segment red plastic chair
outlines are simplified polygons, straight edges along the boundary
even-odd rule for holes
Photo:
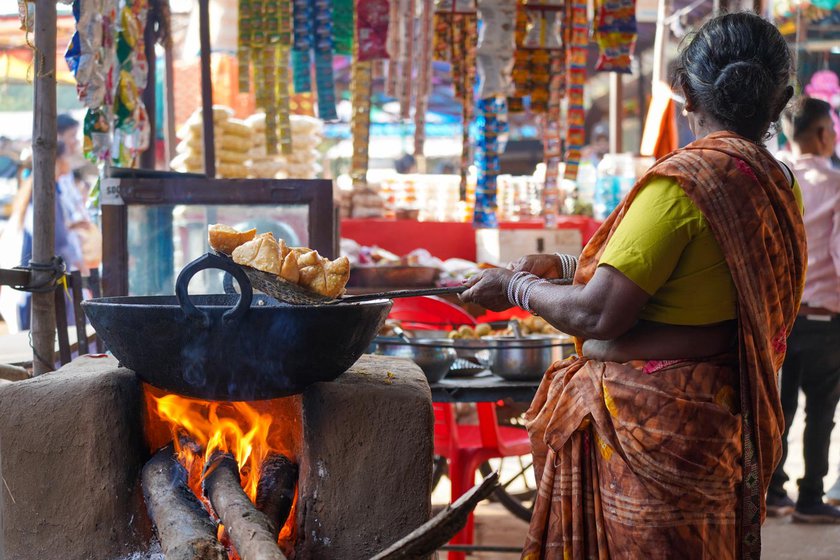
[[[498,425],[496,413],[496,405],[492,403],[476,403],[479,425],[464,425],[456,423],[452,404],[434,404],[435,418],[435,453],[448,459],[449,476],[451,483],[451,501],[453,502],[475,484],[475,472],[482,463],[493,458],[525,455],[530,453],[530,442],[525,429]],[[465,528],[452,539],[451,544],[469,545],[473,543],[474,531],[474,518],[470,513]],[[464,552],[449,551],[449,560],[462,560],[466,557]]]

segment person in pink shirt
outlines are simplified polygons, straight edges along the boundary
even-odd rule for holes
[[[804,207],[804,220],[808,244],[808,264],[805,287],[799,315],[787,340],[787,354],[782,368],[780,393],[786,426],[783,436],[783,452],[781,460],[771,480],[766,502],[768,514],[782,515],[792,512],[794,521],[808,523],[840,523],[840,509],[823,502],[823,478],[827,475],[830,438],[834,425],[833,418],[840,395],[840,172],[832,168],[830,158],[834,151],[837,138],[831,117],[832,107],[824,101],[808,97],[800,97],[784,112],[782,121],[785,134],[790,141],[790,153],[786,158],[801,187]],[[800,387],[806,397],[806,423],[803,438],[805,473],[798,481],[799,493],[795,504],[787,495],[784,485],[788,478],[784,470],[789,429],[797,408]]]

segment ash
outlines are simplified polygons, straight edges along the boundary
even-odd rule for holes
[[[158,541],[154,537],[147,552],[137,552],[120,558],[117,560],[165,560]]]

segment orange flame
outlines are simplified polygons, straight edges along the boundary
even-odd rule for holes
[[[301,416],[300,399],[296,397],[252,402],[220,402],[199,400],[166,393],[146,385],[147,407],[147,438],[153,451],[172,440],[174,444],[177,456],[188,472],[190,489],[212,510],[202,492],[204,463],[217,451],[231,454],[238,463],[242,487],[251,500],[255,502],[263,462],[270,454],[279,453],[295,462],[301,435]],[[294,537],[294,507],[280,535],[281,545],[290,543]],[[222,530],[220,525],[219,534],[221,539]]]

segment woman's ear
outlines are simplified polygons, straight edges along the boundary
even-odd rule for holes
[[[773,117],[771,122],[775,122],[779,120],[783,111],[787,105],[794,94],[794,90],[793,86],[788,85],[785,89],[780,100],[780,104],[779,105],[774,112],[772,116]]]

